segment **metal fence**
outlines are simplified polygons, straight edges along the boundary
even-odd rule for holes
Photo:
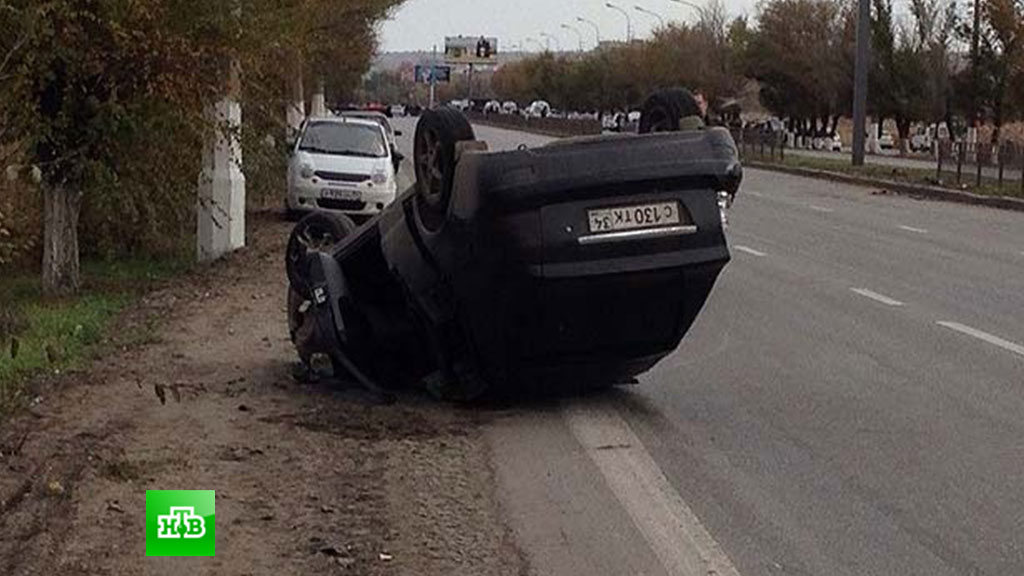
[[[986,186],[1024,195],[1024,146],[1013,142],[998,144],[955,142],[947,140],[935,142],[930,153],[905,155],[868,155],[865,163],[895,170],[908,169],[932,174],[927,180],[934,180],[934,184],[977,187]],[[849,149],[845,149],[846,154],[824,155],[818,149],[789,147],[784,134],[753,129],[732,129],[732,133],[742,158],[763,161],[784,161],[787,156],[818,156],[837,159],[848,157]]]

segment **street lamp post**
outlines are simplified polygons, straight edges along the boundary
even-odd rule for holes
[[[578,51],[583,53],[583,36],[579,29],[571,25],[563,23],[561,24],[561,28],[573,31],[577,35],[578,41]]]
[[[556,51],[561,52],[561,48],[560,41],[556,36],[543,32],[542,31],[539,35],[543,38],[548,42],[548,51],[550,51],[550,41],[554,40],[556,47]]]
[[[594,29],[595,37],[595,47],[599,47],[601,40],[600,31],[598,25],[594,22],[582,17],[578,17],[575,19],[579,22],[589,24]]]
[[[606,2],[606,8],[612,9],[619,12],[625,17],[626,21],[626,38],[627,42],[632,42],[632,31],[631,20],[629,15],[627,11],[616,5],[610,2]]]
[[[702,7],[694,3],[687,0],[669,0],[677,4],[687,6],[696,10],[702,20],[705,19],[705,9]]]
[[[646,9],[641,6],[637,5],[633,7],[637,10],[637,11],[654,17],[658,19],[661,28],[665,28],[665,21],[663,17],[659,14],[651,10]]]

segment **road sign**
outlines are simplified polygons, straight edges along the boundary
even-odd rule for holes
[[[450,64],[497,65],[498,41],[496,37],[470,37],[459,36],[445,38],[445,61]]]
[[[451,75],[451,66],[439,66],[417,65],[414,72],[416,83],[432,84],[432,80],[436,83],[449,83]]]

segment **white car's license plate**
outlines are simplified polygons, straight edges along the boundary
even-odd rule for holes
[[[352,200],[357,201],[361,200],[361,193],[359,190],[343,189],[339,189],[323,188],[320,195],[325,198],[344,200]]]
[[[607,232],[676,225],[681,223],[679,204],[674,202],[657,203],[625,206],[588,210],[589,229],[591,233]]]

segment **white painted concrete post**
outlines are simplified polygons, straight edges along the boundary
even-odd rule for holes
[[[878,154],[880,150],[879,146],[878,131],[878,123],[873,122],[869,124],[867,143],[867,151],[871,154]]]
[[[318,82],[316,90],[312,97],[311,103],[310,116],[313,117],[322,117],[327,116],[327,113],[325,103],[325,88],[322,80]]]
[[[289,137],[297,137],[306,116],[302,70],[301,61],[297,61],[292,76],[290,90],[290,96],[291,102],[288,104],[286,112],[286,120],[289,131]]]
[[[203,168],[199,178],[197,221],[197,255],[200,262],[214,260],[245,245],[245,208],[246,200],[245,177],[241,169],[242,153],[239,138],[241,126],[241,106],[230,94],[208,109],[208,114],[216,120],[217,128],[204,145],[203,156]]]

